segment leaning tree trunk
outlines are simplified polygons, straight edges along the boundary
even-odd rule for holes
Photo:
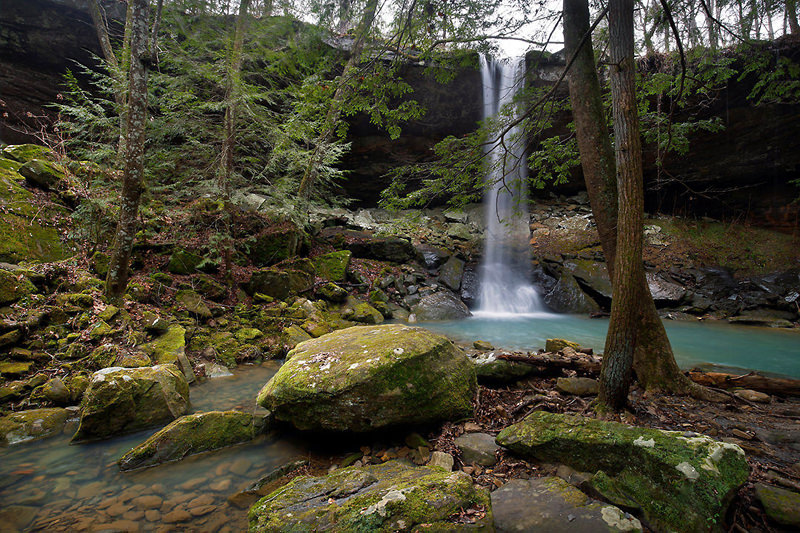
[[[786,6],[785,8],[791,35],[792,34],[800,34],[800,24],[798,24],[797,4],[796,0],[786,0]]]
[[[221,157],[221,167],[218,175],[217,184],[225,206],[224,213],[225,220],[224,225],[223,261],[228,285],[232,284],[231,266],[233,253],[231,201],[231,180],[234,164],[234,153],[236,141],[236,123],[237,103],[240,93],[240,79],[243,56],[242,50],[247,21],[247,14],[251,0],[241,0],[234,35],[227,77],[225,99],[227,104],[224,119],[224,133]]]
[[[128,21],[131,27],[130,44],[130,68],[128,80],[127,116],[127,137],[119,219],[106,282],[106,295],[113,299],[119,298],[125,291],[129,276],[129,266],[137,225],[138,208],[143,185],[145,140],[145,130],[147,106],[147,74],[148,0],[129,0]]]
[[[354,76],[358,68],[366,39],[374,21],[379,0],[368,0],[356,32],[356,38],[348,61],[345,66],[337,88],[331,101],[321,133],[317,138],[316,146],[311,156],[299,186],[298,195],[304,201],[309,199],[319,177],[319,168],[324,158],[325,145],[333,140],[337,124],[341,118],[343,104],[350,93],[350,78]]]
[[[601,372],[599,402],[614,410],[620,410],[626,403],[638,332],[639,307],[643,296],[639,280],[644,275],[642,259],[643,237],[643,193],[641,143],[639,132],[637,104],[635,96],[635,64],[633,54],[633,0],[610,0],[609,5],[610,73],[615,141],[615,154],[618,196],[617,248],[612,280],[613,294],[610,320]]]

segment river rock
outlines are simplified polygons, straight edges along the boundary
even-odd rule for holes
[[[0,446],[5,446],[36,439],[52,436],[61,433],[71,412],[61,408],[45,408],[16,412],[0,418]]]
[[[599,311],[600,307],[598,303],[583,291],[573,275],[564,272],[553,287],[544,294],[543,299],[547,306],[554,311],[564,313],[576,313],[587,314]]]
[[[4,531],[16,531],[26,531],[31,522],[39,511],[38,507],[23,505],[9,505],[0,510],[0,525],[1,523]]]
[[[596,472],[588,483],[591,489],[613,504],[640,511],[654,530],[690,531],[708,530],[711,518],[720,522],[732,498],[748,478],[749,468],[742,449],[736,445],[717,441],[705,436],[634,427],[584,417],[541,412],[535,412],[519,423],[506,428],[497,437],[497,443],[514,452],[544,461],[562,463],[582,471]]]
[[[583,396],[597,395],[599,390],[599,383],[596,379],[581,377],[561,377],[557,379],[556,388],[560,393]]]
[[[764,508],[765,512],[770,520],[780,525],[800,528],[800,494],[789,490],[760,483],[755,485],[755,495]]]
[[[456,320],[472,316],[466,305],[454,294],[448,291],[440,291],[424,296],[413,308],[411,312],[415,314],[418,321],[433,321]]]
[[[476,464],[484,466],[491,466],[497,463],[496,452],[499,448],[495,441],[494,437],[485,433],[467,433],[455,439],[455,444],[461,452],[463,464]]]
[[[108,438],[114,435],[132,432],[151,427],[170,421],[187,412],[189,405],[189,395],[188,384],[184,375],[174,364],[138,368],[109,367],[94,373],[90,384],[83,397],[79,427],[72,441],[94,440]]]
[[[494,525],[496,533],[507,533],[523,531],[534,531],[538,533],[560,533],[566,531],[573,533],[622,532],[642,531],[641,523],[636,518],[626,514],[617,507],[591,499],[568,483],[557,477],[547,477],[536,479],[515,479],[504,485],[491,494],[492,509],[494,517]]]
[[[124,471],[151,466],[174,460],[178,460],[190,455],[218,449],[250,440],[265,431],[267,427],[266,417],[235,411],[212,411],[183,416],[175,420],[142,443],[125,454],[118,462],[120,469]]]
[[[577,351],[581,349],[579,344],[568,340],[557,338],[553,338],[549,339],[546,339],[545,350],[547,352],[555,353],[567,347],[571,348]]]
[[[288,530],[344,532],[361,531],[395,531],[428,530],[432,531],[453,530],[454,524],[448,522],[448,517],[474,505],[488,505],[489,497],[485,490],[474,487],[470,477],[462,472],[448,472],[438,468],[416,467],[402,461],[390,461],[380,465],[343,468],[323,477],[301,476],[257,502],[250,510],[248,515],[251,532],[279,532]],[[491,526],[491,515],[487,514],[485,526]]]
[[[658,307],[674,307],[680,304],[686,296],[687,291],[684,287],[668,279],[663,274],[648,272],[646,275],[647,282],[654,301]]]
[[[476,386],[475,369],[464,354],[445,337],[420,328],[393,324],[374,326],[359,326],[336,331],[302,343],[288,354],[286,362],[258,394],[258,403],[272,411],[276,419],[291,422],[299,429],[362,432],[390,426],[433,423],[469,415],[472,411],[472,399]]]
[[[441,268],[439,275],[439,281],[448,288],[454,291],[458,291],[460,289],[465,265],[464,261],[452,255]]]

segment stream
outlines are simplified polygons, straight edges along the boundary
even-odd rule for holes
[[[227,498],[249,486],[271,470],[305,453],[300,444],[276,435],[263,435],[249,443],[230,447],[220,451],[196,455],[181,461],[127,473],[120,472],[115,461],[131,448],[153,434],[158,428],[92,444],[70,445],[69,440],[76,427],[75,421],[68,424],[63,434],[53,438],[25,443],[0,450],[0,531],[15,531],[9,520],[31,531],[163,530],[172,523],[177,531],[239,532],[247,529],[247,507],[239,508],[229,502]],[[190,388],[192,411],[239,409],[249,411],[256,409],[255,398],[259,390],[279,368],[280,362],[270,361],[259,366],[242,366],[235,370],[234,376],[215,378]]]
[[[689,322],[664,320],[664,323],[678,364],[683,369],[699,367],[705,370],[728,371],[745,373],[751,370],[757,370],[767,374],[800,378],[800,331],[786,329],[753,327],[716,322]],[[592,348],[597,352],[602,352],[608,327],[608,319],[591,319],[583,316],[534,313],[529,315],[505,315],[501,317],[475,316],[464,320],[419,324],[431,330],[445,335],[460,343],[470,345],[476,340],[488,341],[497,347],[511,350],[532,351],[545,347],[546,338],[564,338]]]

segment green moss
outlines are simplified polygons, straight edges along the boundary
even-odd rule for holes
[[[565,347],[569,347],[575,350],[580,350],[581,346],[577,343],[563,339],[555,338],[547,339],[545,349],[546,352],[557,352],[564,349]]]
[[[384,318],[380,311],[379,311],[372,306],[366,303],[358,303],[351,309],[342,314],[344,318],[352,321],[367,324],[379,324],[383,322]]]
[[[397,325],[347,328],[301,344],[287,355],[287,361],[259,393],[258,403],[273,411],[277,418],[291,422],[300,429],[323,429],[337,431],[368,431],[391,425],[420,424],[468,416],[472,411],[472,398],[476,385],[474,367],[459,350],[446,338],[421,329]]]
[[[69,410],[58,408],[49,408],[47,409],[37,409],[13,413],[4,417],[0,417],[0,446],[4,446],[35,439],[48,437],[58,434],[63,430],[64,424],[69,416]]]
[[[353,467],[341,469],[325,477],[299,477],[257,502],[249,511],[250,531],[257,532],[323,530],[337,532],[382,532],[420,529],[434,531],[451,530],[453,525],[448,522],[448,517],[474,505],[488,505],[490,499],[485,491],[474,487],[469,476],[459,472],[447,472],[442,469],[425,467],[416,468],[400,461],[391,461],[381,465],[357,468]],[[491,524],[491,515],[486,522]]]
[[[181,290],[176,293],[176,302],[186,309],[191,314],[201,318],[210,318],[213,316],[210,309],[203,300],[202,296],[196,292],[191,290]]]
[[[100,276],[105,277],[108,273],[108,265],[111,258],[105,253],[98,251],[92,255],[90,261],[90,265],[93,271]]]
[[[201,256],[185,250],[176,250],[171,256],[166,268],[167,271],[174,274],[183,275],[195,273],[198,265],[202,262],[203,258]]]
[[[800,494],[792,491],[760,483],[755,486],[756,496],[763,506],[766,513],[770,520],[781,525],[786,526],[800,527]]]
[[[349,250],[343,250],[321,255],[313,258],[314,265],[319,276],[334,282],[342,282],[346,280],[346,270],[349,265],[352,254]]]
[[[152,466],[166,462],[182,459],[186,456],[219,449],[252,439],[266,430],[268,426],[266,418],[236,411],[213,411],[183,416],[174,421],[125,454],[117,463],[123,471]]]
[[[649,522],[659,529],[670,531],[690,530],[695,531],[708,529],[707,517],[722,515],[731,499],[748,477],[749,469],[741,448],[701,436],[684,436],[680,433],[633,427],[576,416],[537,412],[518,423],[503,430],[497,437],[497,443],[515,452],[545,461],[561,462],[579,470],[597,472],[591,482],[593,488],[614,504],[640,508]]]
[[[32,293],[36,290],[34,286],[25,276],[19,275],[9,271],[0,269],[0,305],[5,305],[13,303],[25,296]]]
[[[185,350],[185,336],[186,330],[179,325],[169,326],[166,332],[162,334],[149,343],[141,346],[141,350],[149,355],[157,364],[174,363],[177,361],[179,356],[183,354]]]
[[[52,151],[47,147],[39,145],[29,144],[24,144],[20,145],[9,145],[2,149],[2,157],[22,163],[25,163],[34,159],[44,159],[53,160],[55,157]]]
[[[286,222],[269,227],[246,241],[245,252],[256,266],[266,266],[278,263],[295,256],[303,245],[307,237],[303,231],[291,222]]]
[[[0,362],[0,376],[7,378],[19,376],[26,374],[31,370],[33,363],[29,361],[24,362]]]

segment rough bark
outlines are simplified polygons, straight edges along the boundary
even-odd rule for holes
[[[119,218],[106,281],[106,293],[109,298],[118,299],[124,292],[128,284],[130,259],[137,227],[138,208],[143,185],[146,117],[147,107],[147,74],[148,0],[129,0],[128,22],[131,28],[130,37],[130,66],[128,80],[128,92],[126,115],[128,136],[126,146]]]
[[[797,5],[796,0],[786,0],[786,18],[787,18],[791,34],[800,34],[800,24],[798,24]]]
[[[224,119],[224,134],[221,155],[221,165],[217,180],[217,184],[225,206],[225,233],[223,245],[223,259],[227,280],[231,282],[232,239],[231,202],[231,180],[234,164],[234,154],[236,142],[236,125],[237,103],[240,92],[240,80],[243,57],[243,44],[247,26],[247,20],[250,0],[241,0],[234,35],[228,69],[226,84],[225,100],[227,104]]]
[[[784,378],[771,378],[752,373],[738,376],[730,374],[711,372],[701,372],[693,371],[689,373],[689,378],[696,383],[707,386],[722,388],[731,388],[736,387],[754,390],[770,394],[785,396],[800,396],[800,380]]]
[[[356,39],[352,48],[350,57],[346,64],[328,110],[322,131],[318,137],[316,145],[299,186],[298,195],[303,200],[308,200],[319,177],[319,169],[324,157],[324,146],[333,140],[337,124],[341,118],[343,104],[350,93],[350,79],[354,76],[358,69],[367,36],[374,22],[378,5],[378,0],[368,0],[356,31]]]

